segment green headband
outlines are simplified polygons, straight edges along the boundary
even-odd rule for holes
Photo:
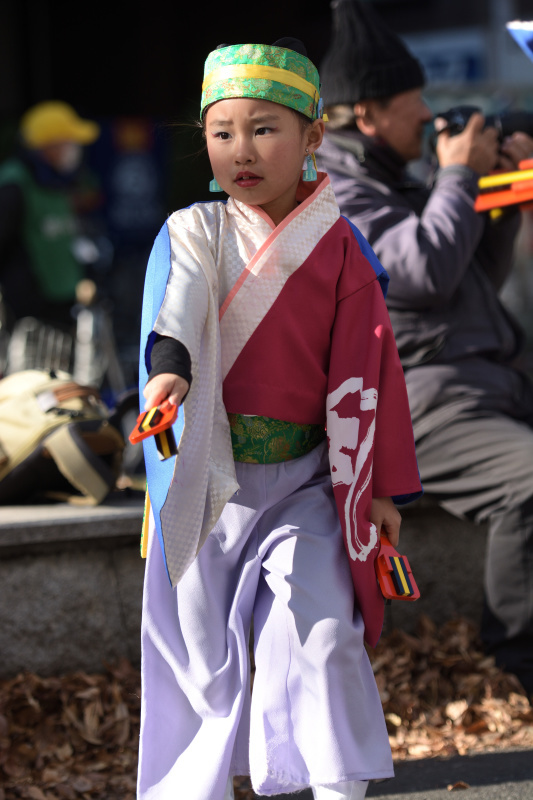
[[[318,70],[308,58],[292,50],[277,46],[258,44],[228,46],[212,52],[208,55],[205,64],[201,103],[201,117],[209,105],[220,100],[239,97],[262,99],[281,104],[301,113],[312,120],[322,116],[322,106]]]

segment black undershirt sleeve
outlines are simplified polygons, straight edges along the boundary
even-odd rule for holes
[[[188,350],[183,343],[171,337],[168,337],[157,334],[156,339],[151,352],[151,369],[148,378],[150,380],[157,375],[165,373],[170,373],[178,375],[188,382],[190,387],[192,381],[191,364],[191,358]]]

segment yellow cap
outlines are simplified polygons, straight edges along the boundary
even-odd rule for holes
[[[96,140],[100,133],[100,128],[97,123],[80,118],[72,107],[66,103],[58,101],[46,101],[38,104],[29,109],[22,117],[20,129],[26,144],[31,147],[38,148],[60,142],[75,142],[82,145],[90,144]]]

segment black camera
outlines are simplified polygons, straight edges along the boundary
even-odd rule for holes
[[[485,127],[493,127],[497,129],[500,141],[517,131],[524,132],[533,137],[533,112],[522,110],[516,110],[493,114],[485,115]],[[473,113],[483,113],[479,107],[468,105],[461,105],[452,108],[447,111],[435,114],[435,116],[446,120],[446,126],[435,132],[432,138],[433,147],[435,147],[438,135],[445,131],[449,131],[451,137],[463,131]]]

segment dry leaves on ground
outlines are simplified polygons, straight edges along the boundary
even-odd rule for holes
[[[106,675],[71,674],[61,677],[43,678],[27,673],[0,683],[0,800],[134,800],[139,724],[140,674],[125,660],[107,671]],[[416,636],[399,631],[388,634],[370,654],[383,705],[395,760],[470,753],[513,747],[533,747],[533,710],[515,678],[501,672],[481,651],[475,628],[464,620],[456,620],[438,629],[426,618],[422,618]],[[236,800],[251,800],[255,797],[246,778],[236,778]],[[450,785],[450,791],[464,787]]]
[[[80,800],[134,800],[139,724],[140,694],[140,674],[124,661],[109,669],[106,675],[90,675],[80,672],[61,677],[41,678],[33,674],[22,674],[11,680],[0,682],[0,800]]]
[[[393,756],[397,760],[423,757],[459,755],[504,748],[533,747],[533,710],[518,680],[496,668],[493,659],[482,652],[475,627],[463,619],[451,621],[439,629],[426,617],[421,617],[416,635],[395,631],[381,641],[371,655],[372,664],[383,704]]]

